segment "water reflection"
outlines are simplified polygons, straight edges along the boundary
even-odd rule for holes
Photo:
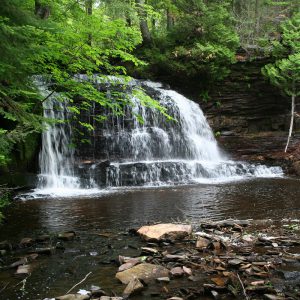
[[[5,239],[9,236],[21,237],[37,231],[46,231],[51,232],[71,229],[77,231],[87,232],[95,229],[100,230],[124,230],[150,222],[162,221],[163,222],[176,220],[197,222],[207,218],[211,219],[238,218],[242,219],[249,218],[259,219],[266,218],[272,218],[279,219],[289,217],[296,218],[300,216],[300,186],[298,180],[288,179],[257,179],[252,181],[236,182],[218,185],[200,185],[138,190],[121,190],[103,194],[92,198],[65,198],[32,200],[25,202],[18,202],[9,208],[7,215],[6,225],[1,228],[0,237]]]

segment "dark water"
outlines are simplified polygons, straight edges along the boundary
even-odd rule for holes
[[[119,255],[139,255],[140,241],[135,237],[128,238],[122,234],[130,228],[137,227],[148,222],[186,221],[196,224],[205,219],[223,219],[227,218],[250,219],[263,219],[270,218],[278,220],[285,218],[300,218],[300,181],[295,179],[256,179],[252,180],[215,185],[182,186],[167,188],[119,190],[107,193],[90,198],[54,199],[42,199],[15,202],[8,210],[6,214],[7,218],[4,226],[0,227],[0,240],[9,240],[14,243],[18,242],[22,237],[35,237],[42,233],[55,233],[68,230],[74,230],[79,237],[74,241],[65,244],[66,249],[49,258],[45,257],[39,258],[35,263],[35,270],[28,279],[24,290],[20,290],[22,284],[14,287],[20,280],[13,276],[15,270],[5,271],[0,271],[0,284],[9,283],[8,288],[0,295],[0,299],[38,299],[63,294],[89,272],[94,272],[91,276],[81,287],[88,288],[92,283],[108,290],[122,291],[123,287],[113,278],[118,267],[107,263]],[[112,235],[109,239],[96,234],[110,231]],[[149,299],[145,296],[136,299]]]

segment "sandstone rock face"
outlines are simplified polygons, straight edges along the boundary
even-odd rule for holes
[[[165,239],[170,239],[174,240],[181,239],[187,236],[192,233],[192,226],[190,225],[173,224],[169,223],[171,224],[160,224],[149,226],[144,226],[140,228],[137,232],[147,241],[159,241]]]
[[[122,272],[118,272],[115,277],[120,280],[123,284],[127,284],[134,279],[137,279],[142,280],[146,283],[161,277],[167,277],[169,274],[169,270],[161,266],[151,264],[147,263],[143,263]]]

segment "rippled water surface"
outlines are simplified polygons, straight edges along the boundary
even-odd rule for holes
[[[228,218],[249,219],[263,219],[270,218],[279,220],[285,218],[300,218],[300,181],[295,179],[275,178],[271,179],[256,179],[216,185],[200,185],[163,188],[117,190],[109,191],[91,197],[40,199],[24,201],[17,201],[6,211],[7,218],[0,231],[0,240],[9,240],[15,243],[24,237],[34,237],[41,233],[55,233],[67,230],[74,230],[81,239],[66,244],[67,251],[49,258],[42,258],[38,260],[36,270],[28,280],[25,295],[16,288],[8,289],[1,299],[41,299],[62,294],[92,270],[93,274],[86,284],[97,284],[109,290],[122,291],[123,288],[114,278],[117,267],[108,265],[109,261],[120,254],[129,255],[138,255],[139,240],[133,238],[129,241],[121,235],[111,241],[94,234],[98,232],[109,232],[116,233],[125,232],[130,228],[137,227],[148,222],[163,222],[175,220],[197,223],[204,219],[223,219]],[[0,282],[10,282],[11,287],[21,280],[15,279],[12,271],[0,272]],[[148,299],[146,295],[143,299]]]

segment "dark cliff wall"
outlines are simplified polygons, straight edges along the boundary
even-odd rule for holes
[[[210,99],[207,103],[200,101],[202,107],[214,130],[222,132],[230,131],[234,133],[255,133],[265,131],[284,131],[288,130],[290,118],[290,99],[282,95],[278,89],[270,85],[261,74],[261,69],[266,63],[266,61],[258,61],[254,62],[241,62],[233,65],[231,73],[223,82],[217,84],[210,94]],[[299,128],[299,123],[297,123],[295,129]]]

